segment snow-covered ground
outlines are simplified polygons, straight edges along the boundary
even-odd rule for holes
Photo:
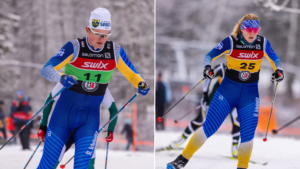
[[[142,165],[142,169],[154,169],[154,153],[136,152],[137,153],[122,151],[117,151],[109,150],[108,154],[108,158],[107,169],[140,169]],[[7,146],[3,148],[0,152],[0,169],[23,169],[28,160],[34,151],[21,151],[21,147],[19,144],[15,146]],[[106,150],[101,150],[97,149],[96,156],[95,169],[105,169],[105,160]],[[42,151],[43,147],[39,147],[39,149],[34,156],[27,168],[28,169],[36,169],[38,165],[42,155]],[[62,161],[63,164],[67,162],[74,154],[74,148],[71,148],[65,155]],[[74,161],[73,160],[67,164],[66,169],[72,169]],[[30,147],[35,148],[35,145]]]
[[[300,140],[293,138],[287,138],[275,137],[269,136],[267,142],[262,141],[263,137],[258,137],[256,136],[254,140],[254,146],[251,158],[252,161],[261,162],[268,162],[268,165],[249,164],[249,169],[300,169]],[[228,159],[221,156],[231,156],[231,136],[228,134],[219,134],[217,133],[207,140],[205,144],[196,152],[185,168],[186,169],[236,169],[237,160]],[[156,169],[166,169],[166,164],[174,160],[182,151],[170,151],[168,152],[158,152],[155,157],[156,163]],[[156,148],[168,145],[172,141],[178,137],[182,134],[178,132],[156,132],[155,139],[156,144]],[[183,148],[187,143],[185,141]]]

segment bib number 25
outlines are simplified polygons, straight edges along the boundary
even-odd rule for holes
[[[250,63],[249,66],[248,65],[247,63],[241,63],[240,65],[242,66],[239,68],[243,69],[251,69],[250,70],[255,68],[255,63]],[[247,68],[247,67],[247,66],[249,67]]]

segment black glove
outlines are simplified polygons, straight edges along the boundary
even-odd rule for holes
[[[210,68],[212,67],[210,65],[206,65],[204,69],[203,76],[208,79],[212,79],[214,76],[214,70]]]
[[[206,92],[204,92],[200,102],[201,102],[201,106],[203,107],[208,105],[209,100],[208,93]]]
[[[270,81],[275,82],[281,82],[284,78],[283,70],[281,69],[276,69],[276,70],[272,75],[272,80]]]

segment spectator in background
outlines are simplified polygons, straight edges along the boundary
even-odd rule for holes
[[[6,118],[7,128],[7,129],[13,136],[15,133],[15,127],[13,123],[13,118],[9,116]],[[13,138],[13,143],[16,144],[16,137]]]
[[[13,119],[14,126],[16,127],[16,131],[22,130],[21,129],[21,127],[26,124],[26,123],[30,118],[29,112],[30,110],[30,106],[29,106],[27,101],[24,100],[24,94],[22,90],[19,90],[17,93],[17,98],[13,103],[11,107],[11,116]],[[30,131],[28,126],[26,127],[25,127],[19,135],[23,150],[29,149],[30,151],[29,144],[29,139]]]
[[[164,119],[161,120],[163,121],[158,121],[157,119],[158,117],[162,117],[165,111],[165,109],[166,103],[170,103],[171,101],[172,96],[171,95],[171,91],[169,86],[168,83],[164,83],[162,80],[162,75],[163,74],[159,73],[157,78],[156,87],[156,104],[156,130],[164,130]]]
[[[28,120],[32,117],[32,113],[31,98],[28,96],[27,95],[24,99],[26,103],[27,101],[28,109]],[[27,126],[29,129],[29,137],[31,133],[31,129],[34,127],[34,123],[32,122]],[[34,121],[36,121],[35,119]]]
[[[120,138],[121,140],[122,138],[124,133],[126,133],[126,138],[128,142],[126,149],[127,150],[129,150],[131,144],[132,146],[133,142],[133,133],[132,124],[131,113],[128,113],[126,118],[125,119],[125,124],[121,133]]]
[[[0,101],[0,131],[2,132],[4,140],[8,139],[7,138],[6,133],[5,120],[5,116],[3,111],[4,103],[1,99]]]

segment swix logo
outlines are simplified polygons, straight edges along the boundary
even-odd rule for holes
[[[89,68],[101,68],[108,69],[106,67],[109,63],[104,64],[104,62],[103,64],[101,60],[100,62],[96,63],[98,62],[85,62],[83,63],[85,64],[80,67]]]
[[[254,52],[250,53],[240,53],[238,57],[241,58],[253,58],[251,59],[255,58],[258,58],[258,54],[260,53],[255,54]]]

